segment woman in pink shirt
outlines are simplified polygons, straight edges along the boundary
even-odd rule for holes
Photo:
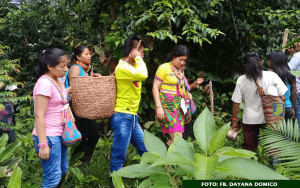
[[[69,61],[65,52],[56,48],[49,49],[40,51],[38,55],[38,63],[35,70],[38,79],[33,91],[34,106],[35,112],[35,123],[33,133],[33,141],[35,149],[39,154],[41,160],[43,171],[43,182],[42,187],[47,188],[60,187],[65,176],[68,170],[68,151],[67,146],[61,144],[64,125],[61,120],[62,116],[63,98],[67,98],[67,93],[60,78],[64,77],[65,74],[68,69],[67,65]],[[55,83],[58,85],[59,89],[55,87]]]

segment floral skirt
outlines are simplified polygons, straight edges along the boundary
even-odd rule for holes
[[[180,107],[181,97],[179,97],[174,94],[160,93],[160,98],[165,115],[164,113],[165,119],[158,122],[160,123],[162,130],[163,134],[175,132],[181,131],[179,132],[184,132],[184,116],[182,111]]]

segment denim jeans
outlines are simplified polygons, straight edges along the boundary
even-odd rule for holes
[[[139,155],[143,155],[144,152],[147,152],[144,142],[144,134],[138,122],[138,118],[137,115],[134,115],[123,113],[116,112],[111,118],[111,119],[110,123],[113,130],[113,141],[111,158],[110,163],[110,172],[116,171],[122,168],[125,160],[127,150],[130,142],[133,146],[137,148]]]
[[[297,96],[295,108],[295,118],[297,119],[299,128],[299,135],[300,133],[300,93],[298,93]]]
[[[67,173],[69,167],[68,166],[68,150],[67,146],[63,145],[61,141],[62,141],[62,137],[60,136],[47,136],[48,145],[50,149],[49,159],[47,160],[42,160],[41,158],[41,162],[43,170],[43,180],[42,187],[45,188],[51,188],[56,187],[59,183],[61,179],[61,177]],[[39,146],[38,148],[39,141],[37,136],[33,135],[33,139],[32,137],[33,142],[36,152],[39,152]]]
[[[284,117],[287,124],[288,120],[290,120],[291,122],[293,114],[292,112],[292,108],[290,107],[286,107],[285,110],[285,117]]]

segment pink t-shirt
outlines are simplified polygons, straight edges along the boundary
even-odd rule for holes
[[[33,91],[34,107],[35,109],[36,103],[35,99],[36,95],[41,95],[50,97],[49,101],[44,118],[45,120],[45,130],[46,136],[62,136],[64,128],[64,126],[62,122],[61,121],[62,115],[61,110],[63,105],[62,104],[62,99],[57,89],[51,81],[47,78],[42,77],[38,79],[37,83],[36,83]],[[36,127],[36,125],[34,125],[34,129],[32,133],[32,134],[37,136]],[[64,97],[68,96],[67,95],[67,93],[63,85],[63,89]]]

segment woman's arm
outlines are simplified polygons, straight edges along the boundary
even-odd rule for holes
[[[296,86],[296,82],[294,81],[291,86],[291,96],[292,102],[291,100],[292,104],[292,108],[293,116],[292,118],[294,118],[295,114],[295,107],[297,95],[296,91],[297,93]]]
[[[195,86],[200,84],[204,82],[204,78],[200,77],[198,79],[197,77],[197,81],[196,79],[191,85],[190,83],[190,90],[192,90]]]
[[[232,118],[235,119],[237,119],[237,116],[240,103],[237,103],[233,102],[232,114]],[[232,120],[232,130],[238,131],[238,127],[237,120]]]
[[[40,95],[36,95],[36,99],[35,117],[35,121],[37,134],[39,141],[39,143],[47,143],[47,140],[45,130],[45,120],[44,118],[49,101],[50,98],[46,96]],[[48,160],[50,151],[48,144],[46,148],[40,148],[39,151],[39,157],[44,160]]]
[[[77,66],[72,66],[70,69],[68,76],[69,80],[69,84],[71,87],[71,77],[76,76],[80,76],[80,68]]]
[[[156,109],[157,117],[159,120],[163,120],[164,118],[164,113],[160,99],[159,94],[159,90],[161,85],[161,81],[157,80],[159,79],[154,79],[152,93],[153,91],[153,97],[156,105]]]

